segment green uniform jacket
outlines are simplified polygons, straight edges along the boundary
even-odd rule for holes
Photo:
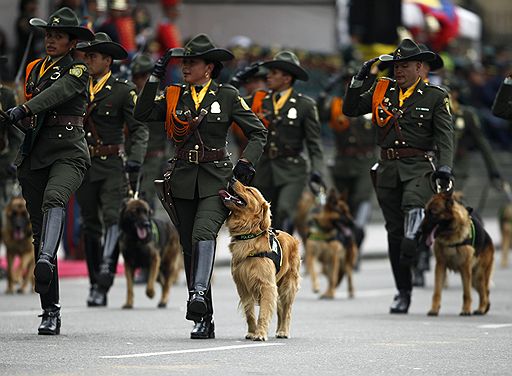
[[[312,171],[323,172],[323,156],[320,132],[321,127],[315,102],[310,98],[293,90],[287,101],[276,116],[270,92],[264,99],[262,114],[269,123],[269,132],[265,150],[256,169],[255,186],[279,186],[293,182],[304,181],[307,177],[308,168],[306,160],[303,154],[305,142],[308,153]],[[295,156],[278,156],[282,152],[291,152]],[[277,148],[278,157],[272,158],[271,153]]]
[[[383,98],[388,98],[388,108],[401,109],[402,113],[398,120],[401,132],[406,144],[402,144],[395,129],[391,129],[386,135],[385,127],[378,127],[377,134],[377,143],[382,149],[404,147],[415,148],[427,151],[435,151],[438,157],[437,164],[452,167],[454,150],[454,134],[452,118],[449,109],[448,95],[443,89],[420,81],[411,96],[405,100],[403,106],[399,108],[399,86],[392,79]],[[393,160],[381,160],[377,172],[377,185],[381,187],[393,188],[397,186],[398,180],[403,182],[419,177],[432,170],[432,165],[429,160],[421,156]],[[348,116],[355,117],[372,112],[372,98],[376,84],[368,91],[361,93],[361,82],[354,80],[347,91],[342,111]]]
[[[94,123],[98,135],[103,145],[124,144],[125,140],[124,133],[125,125],[129,134],[130,142],[129,154],[126,159],[136,161],[142,164],[145,154],[149,135],[147,127],[144,123],[137,121],[133,116],[133,111],[137,97],[135,87],[133,83],[110,76],[100,92],[96,94],[90,106],[90,120],[86,123],[87,140],[90,145],[96,145],[90,122]],[[106,157],[97,156],[92,158],[93,163],[88,173],[89,179],[93,181],[104,179],[114,170],[118,170],[123,168],[121,159],[114,155]]]
[[[239,125],[248,139],[248,143],[241,157],[247,158],[254,166],[258,162],[264,146],[267,132],[262,123],[250,109],[240,96],[238,90],[229,85],[218,85],[213,80],[198,110],[196,108],[187,85],[182,85],[178,102],[176,108],[176,114],[181,120],[185,121],[184,111],[191,110],[193,118],[203,109],[209,111],[199,125],[198,130],[205,145],[210,148],[217,149],[226,147],[227,132],[233,121]],[[225,188],[232,174],[232,164],[228,156],[223,160],[196,164],[183,160],[177,160],[176,167],[172,176],[171,185],[173,197],[184,199],[194,199],[196,187],[201,198],[217,195],[219,190]],[[141,93],[136,105],[134,113],[136,119],[147,122],[165,120],[167,109],[166,96],[155,98],[159,82],[147,82]],[[198,143],[194,134],[187,141],[181,150],[195,150]]]
[[[14,162],[23,137],[23,133],[7,123],[0,123],[0,179],[2,179],[2,185],[7,177],[7,173],[6,168]],[[3,111],[16,106],[15,93],[10,89],[0,85],[0,107]]]
[[[508,83],[503,82],[501,85],[493,104],[492,111],[494,115],[505,119],[512,120],[512,82]]]
[[[455,142],[456,148],[454,164],[455,164],[454,170],[455,178],[466,178],[469,176],[470,164],[470,154],[474,149],[478,149],[481,153],[485,163],[489,176],[498,176],[499,172],[496,161],[493,156],[491,147],[487,139],[482,130],[478,116],[473,108],[466,106],[460,106],[458,112],[454,113]]]
[[[79,159],[88,166],[90,161],[83,127],[72,124],[61,124],[48,126],[47,122],[54,116],[84,116],[87,99],[86,87],[89,75],[85,64],[80,61],[75,61],[69,54],[60,59],[58,63],[39,78],[39,72],[42,61],[38,62],[32,70],[27,80],[26,91],[29,93],[33,92],[33,97],[25,103],[33,116],[32,120],[36,128],[27,132],[21,150],[16,161],[19,166],[25,158],[30,158],[30,165],[32,170],[43,168],[51,165],[56,161],[62,159]],[[42,88],[41,92],[37,88]]]

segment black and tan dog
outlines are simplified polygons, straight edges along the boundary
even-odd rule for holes
[[[351,228],[353,221],[348,205],[342,196],[331,188],[324,204],[319,206],[310,213],[309,219],[308,234],[306,242],[306,265],[311,277],[314,292],[319,292],[319,284],[315,265],[317,260],[321,265],[322,271],[328,280],[327,290],[320,296],[324,299],[334,299],[335,291],[340,284],[345,274],[347,275],[348,289],[348,296],[352,298],[354,293],[352,273],[357,257],[357,246]]]
[[[134,296],[133,290],[134,280],[134,273],[136,269],[145,267],[149,269],[146,294],[149,298],[153,298],[155,294],[155,285],[157,278],[162,287],[162,295],[157,307],[165,308],[169,298],[170,287],[176,280],[183,265],[181,247],[177,231],[171,223],[152,218],[150,206],[146,201],[139,199],[129,199],[123,205],[120,216],[120,228],[119,247],[124,259],[125,273],[127,281],[127,295],[126,302],[123,308],[132,308]]]
[[[463,303],[460,315],[465,316],[471,315],[471,287],[475,288],[479,295],[479,306],[472,314],[483,315],[487,313],[490,307],[489,294],[489,288],[494,256],[494,247],[490,236],[483,228],[480,221],[463,205],[459,202],[455,194],[447,193],[440,193],[433,196],[426,206],[425,217],[422,224],[422,234],[430,234],[428,244],[434,243],[434,253],[436,258],[435,275],[435,282],[431,308],[427,315],[437,316],[439,312],[441,303],[441,294],[447,268],[461,274],[463,290]]]
[[[14,291],[15,285],[19,280],[21,284],[17,291],[19,293],[24,293],[30,279],[33,289],[34,285],[34,278],[33,271],[35,263],[34,260],[34,253],[31,223],[24,198],[18,197],[13,197],[8,203],[4,210],[5,222],[2,229],[2,235],[3,241],[6,247],[7,265],[7,286],[6,293],[11,295]],[[19,256],[19,266],[15,271],[14,264],[14,259]]]
[[[266,341],[269,327],[273,313],[277,306],[278,324],[276,338],[288,338],[290,332],[291,312],[293,303],[300,284],[300,259],[298,241],[285,231],[271,231],[270,205],[256,188],[246,186],[235,180],[231,185],[229,192],[224,190],[219,192],[224,204],[231,212],[226,222],[227,227],[232,238],[229,246],[232,256],[231,271],[240,299],[240,305],[244,311],[248,327],[246,338],[256,341]],[[255,309],[256,304],[260,306],[259,316],[256,320]]]

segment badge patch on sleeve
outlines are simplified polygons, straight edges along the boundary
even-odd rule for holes
[[[87,70],[86,66],[81,64],[76,64],[78,65],[74,65],[69,71],[69,74],[78,78],[82,76],[84,72],[85,71]]]
[[[248,111],[251,110],[250,108],[243,98],[239,96],[240,97],[238,97],[242,106],[244,110]]]
[[[133,89],[132,91],[131,89],[130,94],[132,97],[133,103],[136,104],[138,96],[137,95],[135,91]]]
[[[450,104],[449,98],[446,97],[444,100],[444,103],[449,114],[451,115]]]

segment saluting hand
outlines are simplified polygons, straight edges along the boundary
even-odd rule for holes
[[[376,57],[374,58],[369,60],[365,62],[364,63],[357,74],[356,73],[355,79],[360,81],[365,80],[368,76],[370,72],[372,66],[375,62],[379,60],[379,59],[380,58]]]
[[[171,58],[173,53],[176,49],[168,49],[166,53],[159,58],[155,64],[152,74],[154,76],[158,78],[158,79],[162,79],[165,75],[166,71],[166,68]]]

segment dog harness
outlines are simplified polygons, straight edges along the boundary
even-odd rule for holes
[[[269,258],[273,261],[276,268],[276,274],[278,274],[282,265],[282,251],[281,246],[277,237],[277,233],[274,229],[270,229],[267,231],[263,231],[257,234],[245,234],[234,236],[234,240],[248,240],[256,238],[263,235],[267,233],[269,234],[269,247],[270,251],[266,252],[252,253],[249,254],[249,257],[265,257]]]
[[[485,246],[486,238],[486,234],[482,224],[481,224],[479,220],[475,218],[470,214],[471,225],[470,232],[468,236],[464,241],[454,244],[450,245],[450,247],[456,247],[461,246],[468,245],[472,246],[475,250],[475,254],[478,255],[482,252]]]

